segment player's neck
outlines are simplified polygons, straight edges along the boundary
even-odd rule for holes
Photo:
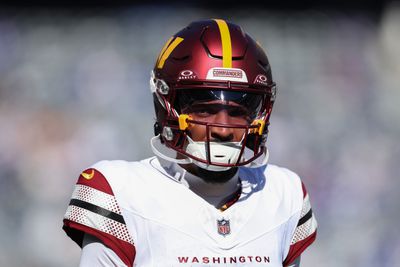
[[[200,196],[205,197],[225,197],[230,195],[237,191],[240,186],[239,176],[237,170],[230,177],[222,182],[213,182],[209,180],[204,179],[194,174],[187,170],[183,178],[187,183],[190,189]]]
[[[193,169],[189,168],[185,168],[175,163],[170,163],[165,170],[173,177],[178,180],[196,194],[215,207],[219,208],[221,204],[224,200],[229,199],[232,195],[236,195],[241,186],[237,168],[231,170],[231,171],[223,173],[216,173],[213,175],[221,176],[216,182],[209,179],[204,179],[199,176],[192,173]],[[185,167],[189,167],[186,164]]]
[[[213,183],[206,180],[195,175],[188,171],[187,170],[183,178],[189,189],[202,198],[210,204],[217,208],[221,208],[221,205],[225,204],[227,199],[231,199],[233,195],[237,194],[240,187],[241,187],[239,178],[237,170],[232,177],[228,180],[224,182]]]

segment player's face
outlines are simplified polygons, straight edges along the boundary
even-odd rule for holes
[[[250,118],[248,110],[243,106],[231,101],[214,100],[212,101],[194,103],[184,111],[187,114],[195,121],[205,122],[206,123],[230,125],[250,125]],[[245,132],[245,128],[237,128],[218,126],[210,126],[209,133],[208,131],[210,141],[215,142],[238,142],[242,140]],[[190,124],[189,130],[192,141],[207,141],[207,130],[205,125],[195,124]]]

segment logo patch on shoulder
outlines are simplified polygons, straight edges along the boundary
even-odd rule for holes
[[[90,173],[83,172],[81,173],[82,177],[86,179],[87,180],[89,180],[93,178],[94,176],[94,168],[93,170],[92,168]]]
[[[230,221],[223,218],[222,220],[217,220],[217,225],[218,233],[223,236],[225,236],[231,233],[230,222]]]

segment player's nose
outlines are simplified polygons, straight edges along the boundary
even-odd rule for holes
[[[210,133],[211,137],[210,139],[214,141],[231,142],[234,138],[234,129],[229,127],[211,127]],[[227,111],[226,110],[222,110],[217,113],[215,117],[214,123],[224,124],[228,125],[231,123],[231,119]]]

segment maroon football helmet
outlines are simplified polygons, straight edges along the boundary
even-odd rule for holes
[[[256,42],[237,25],[219,19],[193,22],[188,26],[177,33],[166,42],[158,57],[150,80],[150,84],[153,95],[156,115],[155,134],[164,146],[179,153],[179,158],[184,158],[204,168],[218,171],[244,165],[250,166],[257,158],[266,157],[267,151],[265,144],[268,131],[269,120],[276,94],[275,84],[272,79],[271,69],[266,55],[260,45]],[[232,101],[245,108],[248,113],[249,123],[240,124],[212,123],[196,120],[187,114],[186,110],[199,101],[212,101],[215,100],[227,100]],[[212,141],[207,133],[207,142],[193,142],[190,137],[189,125],[197,125],[205,126],[208,132],[213,127],[243,129],[244,134],[241,140],[235,144]],[[160,152],[156,150],[156,154],[160,156]],[[201,150],[197,154],[196,149]],[[230,150],[233,146],[235,151]],[[230,153],[235,155],[225,155]]]

